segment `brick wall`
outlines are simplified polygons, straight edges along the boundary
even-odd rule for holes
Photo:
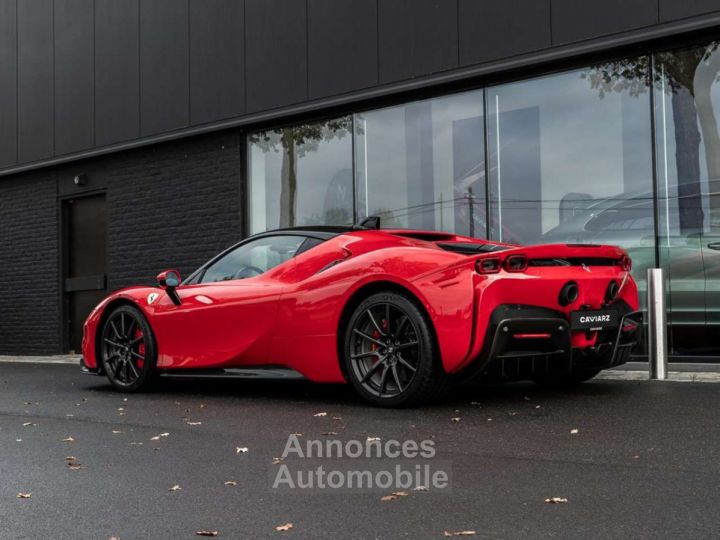
[[[67,182],[73,175],[83,171],[87,176],[86,191],[106,191],[108,219],[108,291],[134,284],[154,283],[154,276],[162,269],[176,268],[186,275],[221,250],[241,239],[241,182],[240,133],[233,130],[176,141],[0,179],[0,354],[48,354],[61,352],[60,336],[61,320],[59,303],[58,208],[57,194],[83,194]]]
[[[39,354],[57,351],[60,337],[58,255],[58,212],[56,200],[56,171],[43,169],[9,178],[0,179],[0,354]]]

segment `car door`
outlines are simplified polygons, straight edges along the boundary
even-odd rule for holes
[[[226,252],[204,267],[191,283],[179,286],[176,290],[181,303],[176,306],[166,294],[157,300],[153,324],[158,343],[160,367],[184,368],[221,367],[260,364],[265,362],[274,330],[279,298],[286,286],[282,276],[306,238],[300,235],[284,234],[280,235],[266,235],[246,242]]]

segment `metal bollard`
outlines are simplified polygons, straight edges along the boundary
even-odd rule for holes
[[[649,334],[649,350],[650,378],[654,380],[667,380],[667,332],[664,285],[664,274],[662,268],[650,268],[647,277],[648,284],[647,307]]]

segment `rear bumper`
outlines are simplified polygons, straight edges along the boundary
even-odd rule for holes
[[[569,321],[560,313],[547,309],[528,306],[500,306],[493,314],[483,350],[474,363],[471,375],[506,380],[529,379],[555,373],[566,373],[573,370],[599,370],[618,366],[628,361],[632,348],[641,341],[643,316],[642,312],[630,310],[629,306],[620,305],[621,319],[619,327],[595,333],[594,345],[582,348],[572,347],[572,333]]]

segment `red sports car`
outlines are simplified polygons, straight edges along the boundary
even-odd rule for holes
[[[356,227],[317,227],[280,230],[255,235],[222,252],[182,281],[176,270],[161,272],[157,286],[130,287],[113,293],[95,308],[84,325],[82,368],[108,377],[114,387],[125,392],[144,389],[157,374],[283,365],[316,382],[349,382],[364,398],[377,405],[405,407],[438,395],[451,381],[472,376],[496,380],[530,379],[547,384],[573,384],[592,378],[598,371],[626,362],[640,330],[637,287],[630,274],[631,261],[625,251],[614,246],[557,244],[522,247],[440,232],[379,229],[379,220],[371,219]]]

